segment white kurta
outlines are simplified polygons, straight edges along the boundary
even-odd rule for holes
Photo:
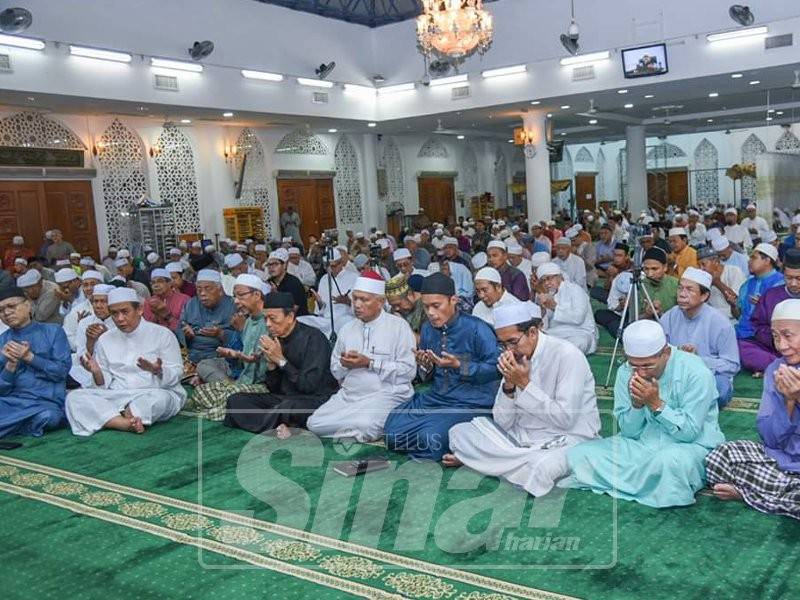
[[[741,226],[748,230],[756,230],[756,234],[751,234],[751,236],[761,238],[765,234],[769,232],[770,228],[766,220],[760,216],[753,217],[755,218],[745,217],[741,222]]]
[[[383,312],[369,324],[355,318],[342,327],[331,357],[331,372],[340,383],[341,389],[312,414],[307,423],[307,428],[317,435],[327,437],[352,437],[362,442],[378,439],[383,433],[383,426],[388,415],[397,405],[410,399],[414,393],[412,382],[417,370],[414,352],[416,343],[414,334],[405,319]],[[370,358],[374,362],[370,368],[349,369],[342,366],[340,359],[342,353],[353,350]]]
[[[91,374],[80,364],[80,357],[86,353],[87,349],[87,343],[86,332],[89,326],[93,324],[104,324],[109,331],[116,329],[113,319],[109,317],[104,321],[99,319],[92,311],[89,316],[85,317],[78,322],[75,337],[75,347],[72,356],[72,366],[69,373],[72,378],[84,387],[91,387],[93,378]]]
[[[574,345],[541,333],[535,350],[530,360],[530,382],[524,390],[517,390],[514,398],[504,394],[501,386],[498,390],[493,409],[493,419],[481,417],[454,426],[449,432],[450,446],[456,456],[467,466],[483,474],[501,477],[538,497],[547,494],[558,480],[568,475],[567,449],[581,442],[598,437],[600,428],[594,378],[586,359]]]
[[[76,336],[78,329],[79,321],[79,317],[83,314],[87,313],[91,314],[92,311],[90,302],[84,298],[81,302],[76,301],[72,306],[65,316],[62,326],[67,337],[70,347],[73,352],[76,350]]]
[[[752,240],[748,231],[746,228],[739,224],[733,225],[726,225],[724,229],[725,236],[731,243],[736,244],[743,250],[745,254],[749,255],[749,250],[752,246]]]
[[[110,331],[102,335],[96,343],[94,355],[103,373],[104,383],[103,387],[95,387],[92,378],[91,388],[74,390],[67,394],[65,411],[73,433],[80,436],[87,436],[99,430],[112,418],[119,415],[126,407],[146,425],[171,418],[180,410],[186,399],[186,393],[181,384],[183,368],[179,345],[175,336],[169,329],[142,319],[136,330],[126,334],[119,330]],[[136,365],[139,356],[151,361],[161,358],[163,375],[159,378]]]
[[[721,277],[722,283],[729,287],[738,294],[739,288],[745,283],[747,279],[738,267],[731,265],[724,265]],[[712,286],[708,303],[712,307],[720,311],[723,315],[734,323],[738,320],[732,316],[731,306],[725,299],[721,291],[716,286]]]
[[[306,261],[301,259],[297,265],[291,262],[288,263],[287,267],[287,271],[298,278],[306,287],[314,286],[316,283],[316,275],[310,264]]]
[[[688,234],[688,241],[690,245],[695,247],[705,245],[707,240],[706,239],[707,230],[704,224],[697,222],[693,230],[687,228]]]
[[[557,305],[555,311],[547,310],[548,320],[547,334],[569,341],[579,348],[585,354],[592,354],[597,348],[598,334],[589,297],[585,290],[573,283],[563,280],[554,298]]]
[[[494,325],[494,309],[501,306],[520,303],[521,301],[512,294],[505,290],[497,302],[490,307],[486,305],[484,301],[479,302],[473,307],[472,315],[477,317],[483,320],[493,327]]]
[[[564,260],[555,257],[552,262],[560,266],[562,270],[567,274],[568,280],[576,284],[585,290],[587,287],[587,280],[586,267],[582,258],[572,253]]]
[[[317,314],[298,317],[298,321],[321,330],[326,336],[330,337],[331,331],[330,310],[333,305],[334,326],[337,334],[346,323],[354,318],[352,307],[345,304],[332,304],[330,296],[336,297],[340,295],[351,295],[352,289],[359,275],[344,268],[333,280],[332,288],[329,292],[328,280],[329,276],[327,272],[321,279],[318,288],[318,292],[322,300],[322,305],[317,307]]]

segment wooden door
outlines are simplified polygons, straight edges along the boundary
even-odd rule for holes
[[[648,204],[661,212],[665,210],[667,205],[672,204],[682,208],[686,207],[688,203],[688,173],[685,169],[680,171],[648,172],[647,176],[648,186]]]
[[[575,187],[576,207],[579,212],[586,209],[594,211],[596,207],[595,186],[595,174],[575,175]]]
[[[332,179],[279,179],[277,183],[279,206],[279,213],[282,214],[289,206],[293,206],[296,212],[300,214],[301,224],[300,230],[302,239],[305,244],[309,235],[320,236],[325,229],[331,229],[336,227],[335,208]]]
[[[44,207],[42,182],[30,181],[0,181],[0,249],[0,256],[11,245],[13,236],[22,235],[26,246],[36,253],[43,242],[43,234],[46,228],[43,220]]]
[[[432,222],[447,223],[455,219],[455,205],[454,182],[452,178],[430,177],[422,177],[418,178],[419,205]]]
[[[74,181],[43,181],[48,228],[61,229],[65,241],[69,242],[83,255],[94,257],[99,260],[100,256],[97,238],[97,230],[92,195],[91,182],[84,180]]]
[[[688,184],[688,172],[684,170],[682,171],[672,171],[668,173],[667,186],[668,202],[683,209],[687,207],[689,191]]]

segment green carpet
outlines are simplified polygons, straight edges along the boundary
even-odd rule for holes
[[[437,465],[410,462],[389,452],[394,468],[351,480],[331,472],[336,461],[386,451],[377,446],[321,442],[306,433],[282,441],[228,429],[219,424],[180,416],[139,436],[107,431],[83,440],[64,430],[26,441],[22,449],[0,453],[0,514],[3,518],[0,583],[4,598],[56,597],[93,598],[120,595],[160,598],[293,598],[399,597],[466,600],[575,597],[586,598],[788,598],[800,585],[796,564],[800,558],[800,522],[762,515],[739,504],[723,503],[701,493],[692,507],[657,510],[583,491],[565,490],[535,501],[522,492],[491,478],[482,478],[467,469],[443,470]],[[757,392],[737,386],[735,408],[722,412],[720,422],[728,439],[755,438],[754,423]],[[609,392],[599,389],[604,435],[613,434]],[[590,358],[600,384],[611,352]]]

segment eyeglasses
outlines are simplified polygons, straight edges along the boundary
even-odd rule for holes
[[[266,263],[268,267],[281,266],[283,263],[279,261],[272,261]]]
[[[518,336],[515,340],[511,340],[499,343],[500,347],[505,350],[508,350],[516,347],[525,336],[525,334]]]
[[[238,299],[241,299],[256,292],[256,290],[250,290],[246,292],[234,292],[234,297]]]
[[[7,304],[4,306],[0,306],[0,313],[11,312],[16,310],[26,302],[24,299],[20,301],[13,304]]]

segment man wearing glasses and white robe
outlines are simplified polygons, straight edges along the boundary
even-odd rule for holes
[[[503,351],[498,361],[498,368],[504,378],[496,396],[492,418],[478,417],[469,422],[457,424],[449,430],[451,453],[443,456],[443,464],[450,466],[464,464],[483,474],[501,477],[525,490],[536,497],[546,495],[558,481],[568,474],[567,450],[578,443],[599,437],[600,422],[595,391],[595,381],[586,358],[573,344],[548,335],[540,330],[541,310],[531,302],[501,306],[494,311],[495,331]]]

